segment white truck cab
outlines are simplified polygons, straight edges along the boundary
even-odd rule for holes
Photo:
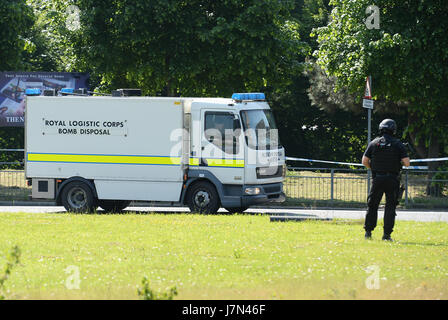
[[[279,143],[277,129],[272,112],[262,93],[234,94],[231,99],[219,98],[106,97],[86,96],[45,97],[41,96],[28,96],[26,103],[25,129],[26,177],[32,181],[32,198],[54,199],[69,211],[91,212],[99,206],[107,211],[123,210],[132,200],[179,202],[188,206],[192,212],[216,213],[221,206],[231,212],[242,212],[252,205],[275,201],[280,202],[285,201],[282,185],[285,173],[285,150]]]

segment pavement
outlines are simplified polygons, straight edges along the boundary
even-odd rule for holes
[[[326,220],[337,219],[350,219],[359,220],[365,218],[366,210],[362,209],[308,209],[277,207],[257,207],[248,209],[245,213],[250,214],[257,214],[270,215],[272,221],[272,217],[295,217],[299,220],[308,219]],[[395,220],[427,222],[448,222],[448,212],[442,211],[418,210],[397,210],[397,216]],[[35,205],[16,205],[14,206],[6,205],[0,207],[0,212],[52,213],[65,212],[64,206],[53,206],[47,205],[43,206]],[[189,213],[188,207],[170,206],[132,206],[124,210],[130,212],[138,212],[143,214],[158,213],[170,214],[175,213]],[[380,208],[378,212],[378,219],[383,218],[384,209]],[[220,209],[219,213],[225,213],[226,209]]]

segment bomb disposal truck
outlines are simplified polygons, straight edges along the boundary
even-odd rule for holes
[[[127,207],[131,201],[147,201],[178,202],[188,206],[192,212],[216,213],[221,206],[231,212],[242,212],[252,205],[275,201],[284,201],[283,184],[285,173],[285,150],[278,142],[275,120],[263,94],[257,93],[233,94],[231,99],[221,98],[114,97],[110,96],[26,96],[25,134],[25,175],[32,186],[32,197],[38,199],[52,199],[72,212],[91,212],[100,207],[107,211],[119,211]]]

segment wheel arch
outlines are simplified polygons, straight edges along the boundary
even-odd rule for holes
[[[185,205],[187,200],[186,196],[191,187],[198,183],[203,181],[211,183],[215,188],[218,194],[221,203],[224,193],[222,184],[213,174],[208,171],[204,170],[191,170],[188,174],[188,178],[186,182],[182,191],[181,196],[180,203]]]
[[[85,183],[91,190],[95,198],[98,198],[98,196],[94,182],[92,180],[88,180],[84,178],[79,176],[74,176],[76,177],[71,177],[65,180],[58,186],[56,196],[56,204],[58,205],[62,205],[61,197],[62,191],[66,185],[67,185],[72,182],[76,181]]]

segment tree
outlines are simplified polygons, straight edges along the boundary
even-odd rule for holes
[[[27,0],[28,5],[33,9],[35,20],[34,25],[30,28],[29,33],[30,44],[29,49],[25,52],[23,58],[26,71],[58,71],[65,72],[75,71],[75,55],[73,49],[73,44],[70,39],[71,35],[71,31],[67,28],[68,10],[71,0]]]
[[[271,95],[270,103],[275,113],[276,119],[281,127],[279,131],[281,143],[285,146],[287,156],[338,161],[359,162],[360,156],[365,143],[364,134],[366,120],[361,115],[342,110],[331,113],[312,105],[307,95],[307,91],[310,86],[309,80],[304,75],[293,78],[291,85],[286,89]],[[301,162],[293,165],[306,166],[309,164]]]
[[[315,54],[318,63],[327,74],[337,78],[337,88],[344,88],[362,98],[366,75],[371,75],[373,79],[374,97],[400,108],[405,108],[408,114],[408,126],[407,130],[421,157],[438,157],[443,146],[447,147],[448,135],[448,92],[445,88],[445,81],[448,77],[448,39],[446,32],[448,25],[448,8],[443,0],[408,1],[392,0],[375,0],[379,15],[379,29],[369,29],[365,21],[372,13],[365,10],[373,3],[369,0],[331,0],[333,7],[328,25],[317,29],[319,48]],[[430,168],[434,169],[437,163],[430,163]]]
[[[21,60],[23,52],[29,45],[28,34],[29,29],[32,27],[34,20],[31,8],[27,6],[25,0],[11,0],[0,2],[0,55],[0,70],[8,71],[22,68],[22,60]]]
[[[286,86],[271,89],[269,93],[271,106],[276,113],[277,120],[281,128],[280,132],[280,140],[285,147],[288,156],[330,160],[339,161],[358,162],[364,145],[364,134],[366,121],[360,113],[354,114],[349,111],[336,110],[336,106],[329,108],[324,107],[322,102],[330,101],[332,105],[341,102],[336,100],[332,101],[333,89],[319,87],[313,77],[314,72],[312,68],[304,73],[293,73],[289,75],[291,82]],[[295,9],[293,14],[299,25],[299,31],[302,41],[306,42],[311,50],[318,49],[317,40],[309,35],[314,28],[326,25],[329,9],[328,1],[318,0],[295,1]],[[311,93],[320,92],[321,100],[316,101]],[[308,65],[312,64],[303,58],[302,62]],[[299,163],[300,166],[307,166],[309,163]]]
[[[298,37],[297,25],[290,13],[293,7],[293,2],[272,0],[252,0],[248,1],[230,0],[217,1],[207,0],[177,1],[156,0],[152,1],[118,0],[113,2],[104,0],[79,0],[77,4],[81,12],[81,29],[72,35],[78,57],[78,65],[85,70],[92,70],[102,73],[102,84],[109,89],[126,86],[136,86],[142,88],[145,94],[182,95],[228,95],[235,91],[261,89],[267,86],[287,81],[291,70],[299,71],[301,67],[299,61],[305,47]]]
[[[0,70],[4,71],[19,70],[24,68],[23,57],[26,51],[30,49],[31,43],[29,39],[29,30],[32,26],[34,22],[33,12],[26,4],[26,0],[12,0],[8,1],[0,1]],[[0,149],[7,148],[23,148],[23,128],[0,128]],[[18,153],[0,153],[0,162],[12,162],[18,159],[23,159],[22,154]]]

